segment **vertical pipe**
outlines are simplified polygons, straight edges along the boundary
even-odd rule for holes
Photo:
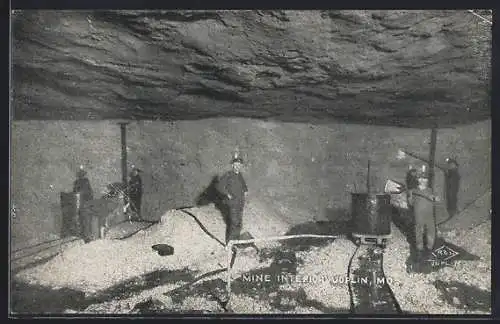
[[[231,295],[231,290],[232,270],[232,258],[233,254],[232,249],[233,251],[233,245],[232,241],[229,241],[226,247],[228,249],[227,253],[227,280],[226,287],[227,301],[229,305],[229,303]]]
[[[370,194],[370,160],[368,160],[367,177],[366,186],[367,184],[367,193]]]
[[[436,143],[437,143],[437,128],[432,128],[431,133],[430,143],[429,164],[429,185],[430,189],[434,192],[434,181],[435,171],[434,173],[435,167]]]
[[[127,152],[126,131],[126,127],[128,123],[124,122],[120,123],[119,123],[121,131],[121,161],[122,177],[122,181],[125,186],[126,186],[128,181],[127,172]],[[126,204],[128,201],[127,202],[128,194],[128,187],[125,191],[124,203]]]
[[[435,171],[434,173],[435,158],[437,138],[437,128],[435,127],[431,129],[430,145],[429,160],[429,189],[430,187],[432,193],[434,194],[434,181]],[[434,203],[432,208],[433,212],[434,224],[437,225],[436,212],[436,207]]]

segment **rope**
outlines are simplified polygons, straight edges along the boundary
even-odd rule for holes
[[[221,245],[225,247],[226,245],[211,233],[208,230],[198,219],[195,215],[190,212],[181,208],[177,210],[179,210],[192,217],[197,223],[204,232],[211,238],[216,241]]]
[[[354,295],[351,281],[349,279],[348,285],[348,289],[350,297],[350,306],[351,310],[355,310],[355,306]],[[356,249],[350,259],[348,265],[347,270],[347,274],[348,278],[352,271],[352,265],[353,261],[357,254],[361,246],[362,245],[357,245]]]

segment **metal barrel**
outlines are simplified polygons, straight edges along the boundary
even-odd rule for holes
[[[375,236],[382,235],[390,235],[391,231],[391,223],[392,215],[391,198],[390,194],[351,193],[351,208],[352,230],[354,234]]]

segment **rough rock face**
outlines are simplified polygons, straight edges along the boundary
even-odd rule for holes
[[[422,127],[428,127],[435,122],[442,126],[487,119],[490,115],[490,68],[491,26],[465,10],[431,11],[254,11],[117,11],[107,12],[35,11],[16,12],[13,17],[13,39],[14,119],[92,119],[115,118],[158,119],[195,119],[214,116],[267,118],[286,121],[326,121],[334,119],[356,122]]]

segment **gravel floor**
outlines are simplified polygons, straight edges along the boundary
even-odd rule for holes
[[[203,262],[207,259],[214,260],[212,255],[225,249],[204,233],[192,218],[178,211],[168,212],[169,222],[154,226],[138,233],[129,239],[123,240],[99,240],[83,245],[71,247],[50,261],[42,265],[19,272],[14,279],[33,284],[56,287],[68,287],[86,292],[88,294],[93,294],[138,276],[160,270],[189,268],[191,270],[204,270],[196,267],[209,268],[213,266],[213,262]],[[158,243],[171,244],[175,249],[174,255],[168,256],[160,256],[153,251],[151,246]]]
[[[469,252],[481,257],[479,261],[457,261],[453,267],[446,267],[429,274],[407,273],[405,264],[409,254],[409,245],[401,232],[393,225],[392,230],[392,238],[385,252],[384,269],[389,280],[392,280],[392,288],[403,311],[412,313],[443,314],[458,314],[473,313],[488,314],[488,312],[475,311],[460,308],[445,302],[437,288],[433,284],[436,280],[449,281],[453,280],[487,290],[491,292],[491,245],[488,241],[491,231],[491,223],[486,223],[470,231],[456,231],[449,234],[443,234],[445,240],[462,247]]]
[[[120,287],[123,291],[101,301],[97,300],[84,311],[88,313],[139,313],[138,305],[145,304],[148,309],[156,308],[165,311],[186,312],[197,310],[208,312],[224,312],[223,308],[208,295],[199,292],[225,288],[226,272],[198,282],[180,298],[174,299],[163,294],[183,285],[199,274],[226,267],[227,254],[224,248],[202,230],[193,218],[180,211],[170,211],[163,216],[161,223],[144,230],[125,240],[102,240],[70,247],[61,254],[47,263],[18,273],[15,279],[24,282],[57,288],[69,287],[86,293],[87,298],[95,297],[104,291],[113,291],[113,287]],[[332,313],[349,312],[350,298],[346,279],[349,261],[355,250],[355,244],[340,238],[331,243],[293,250],[291,255],[296,261],[291,273],[287,270],[283,273],[295,275],[293,282],[283,280],[269,285],[263,289],[253,282],[244,286],[239,283],[243,274],[267,273],[276,276],[284,271],[275,264],[277,259],[263,253],[284,253],[291,247],[274,243],[260,243],[261,254],[257,255],[253,249],[240,250],[235,261],[232,286],[233,292],[230,305],[233,312],[240,313]],[[491,249],[490,236],[491,226],[488,222],[474,229],[443,233],[445,240],[462,247],[469,252],[482,258],[478,261],[459,261],[452,267],[447,267],[430,274],[409,274],[406,270],[406,263],[409,253],[409,246],[404,236],[396,227],[392,226],[392,237],[385,252],[384,269],[403,311],[414,313],[445,314],[481,313],[477,311],[462,309],[444,301],[434,283],[437,279],[447,282],[453,280],[491,291]],[[277,216],[273,225],[268,226],[264,220],[249,221],[249,215],[265,215],[264,206],[252,205],[247,213],[246,229],[255,237],[283,234],[287,228]],[[189,209],[218,240],[223,240],[225,227],[219,214],[212,205]],[[174,255],[162,257],[152,251],[151,246],[160,243],[171,244],[175,249]],[[178,270],[181,279],[169,278],[172,274],[166,270]],[[77,311],[68,309],[69,313]]]
[[[272,265],[274,259],[259,256],[251,249],[240,250],[235,261],[232,285],[233,291],[231,298],[230,308],[232,313],[249,314],[275,314],[294,313],[298,314],[345,313],[349,311],[350,305],[348,286],[346,281],[341,279],[346,278],[348,261],[355,249],[354,244],[346,240],[339,239],[323,247],[314,247],[308,251],[296,251],[297,260],[295,281],[282,279],[280,282],[276,282],[275,272],[271,278],[272,282],[264,288],[260,287],[258,282],[247,283],[242,289],[241,280],[241,275],[251,273],[257,275],[261,273],[270,274],[269,269]],[[224,309],[208,295],[203,293],[207,287],[215,291],[224,289],[228,273],[224,273],[202,280],[184,292],[185,298],[174,298],[163,294],[180,286],[185,283],[170,284],[143,291],[139,294],[127,298],[112,300],[89,306],[84,312],[89,313],[137,313],[137,305],[149,302],[149,310],[153,309],[154,305],[158,305],[162,312],[179,312],[202,311],[206,313],[223,313]],[[276,247],[265,247],[274,251]],[[312,282],[312,278],[316,278],[318,282]]]

